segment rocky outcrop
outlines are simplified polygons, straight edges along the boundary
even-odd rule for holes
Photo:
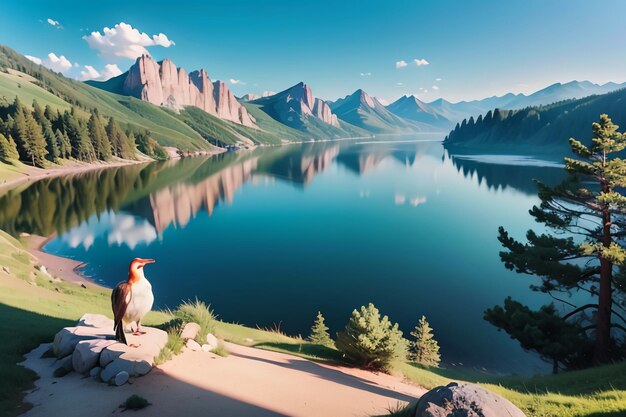
[[[338,120],[336,115],[332,113],[332,112],[328,104],[324,101],[318,98],[315,98],[313,107],[312,112],[315,117],[317,117],[326,123],[338,127],[339,125]]]
[[[204,68],[187,74],[183,68],[177,68],[173,62],[168,59],[158,62],[148,55],[142,55],[128,71],[122,85],[122,94],[133,96],[153,104],[179,110],[185,106],[195,106],[214,116],[250,127],[256,127],[254,118],[250,115],[245,107],[238,102],[233,94],[223,82],[217,81],[213,84]]]
[[[460,384],[453,382],[444,387],[438,387],[424,394],[417,403],[415,417],[444,417],[453,416],[476,417],[526,417],[524,413],[509,401],[477,385],[464,383]]]

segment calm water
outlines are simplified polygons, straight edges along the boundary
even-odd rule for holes
[[[527,229],[536,226],[527,211],[537,201],[533,177],[555,182],[563,172],[556,164],[513,157],[448,156],[438,141],[403,141],[379,143],[351,141],[298,145],[227,154],[207,159],[197,158],[121,168],[38,182],[21,192],[14,191],[0,197],[0,228],[13,233],[58,234],[45,248],[48,252],[88,262],[83,273],[110,287],[126,277],[128,261],[136,256],[155,258],[158,262],[145,270],[154,287],[157,307],[175,307],[180,301],[197,297],[211,304],[222,319],[250,325],[279,327],[287,333],[306,335],[318,310],[322,310],[333,332],[342,328],[353,309],[372,301],[408,334],[421,315],[426,315],[435,330],[446,363],[509,372],[535,372],[544,367],[540,361],[482,319],[483,311],[511,295],[534,308],[550,300],[527,289],[532,280],[506,270],[498,258],[497,227],[504,224],[514,236],[522,237]]]

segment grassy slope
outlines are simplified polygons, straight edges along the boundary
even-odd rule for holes
[[[73,324],[84,312],[110,314],[109,291],[96,287],[83,288],[75,285],[61,282],[51,282],[34,268],[36,262],[18,241],[0,231],[0,265],[10,268],[10,274],[0,271],[0,337],[4,341],[0,346],[0,415],[12,415],[25,410],[20,404],[22,390],[31,385],[35,377],[33,373],[14,364],[21,361],[21,356],[43,342],[51,341],[54,335],[61,327]],[[427,388],[445,384],[452,380],[462,380],[480,383],[511,400],[526,412],[529,417],[561,416],[570,417],[582,417],[617,416],[626,414],[626,362],[589,370],[531,378],[485,376],[480,374],[448,371],[442,369],[426,370],[407,364],[399,364],[396,369],[412,381]],[[286,352],[312,359],[319,359],[340,362],[342,357],[336,350],[316,345],[275,332],[248,328],[235,324],[216,322],[216,332],[218,336],[232,342],[272,350]],[[169,321],[171,317],[168,313],[152,312],[148,319],[148,324],[157,324]]]

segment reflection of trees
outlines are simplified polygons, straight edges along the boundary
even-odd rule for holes
[[[476,175],[480,184],[485,183],[489,189],[505,188],[510,187],[529,195],[537,195],[537,186],[534,180],[537,179],[553,186],[565,178],[565,172],[562,168],[547,166],[515,165],[493,163],[489,162],[483,162],[459,156],[450,155],[450,158],[455,168],[467,178]]]

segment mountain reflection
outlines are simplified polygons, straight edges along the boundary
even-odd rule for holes
[[[113,168],[42,180],[23,188],[19,187],[0,196],[0,228],[15,236],[25,232],[45,236],[72,231],[63,237],[70,246],[81,245],[87,249],[100,234],[106,234],[109,245],[125,244],[132,248],[140,243],[151,243],[170,226],[184,227],[201,212],[211,215],[220,202],[233,203],[237,190],[247,183],[257,184],[262,178],[286,182],[300,188],[306,187],[317,176],[335,163],[358,175],[373,171],[385,160],[408,167],[415,166],[425,154],[437,159],[442,147],[436,143],[375,144],[350,141],[346,142],[309,143],[223,154],[208,158],[191,158]],[[466,157],[444,155],[443,160],[450,159],[454,167],[466,177],[477,176],[480,183],[484,182],[492,189],[511,187],[528,194],[534,194],[536,190],[533,177],[553,182],[562,178],[562,170],[550,167],[513,165],[486,162]],[[408,197],[396,195],[396,204],[407,202],[416,206],[427,202],[425,197]]]

